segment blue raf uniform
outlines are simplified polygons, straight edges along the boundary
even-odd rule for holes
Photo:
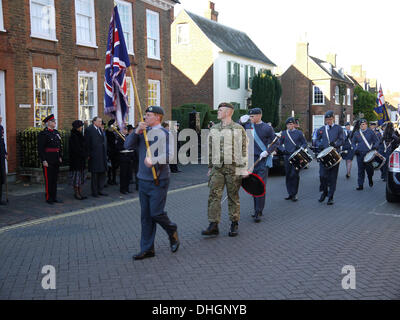
[[[351,137],[352,131],[350,130],[344,129],[344,143],[342,147],[342,156],[343,160],[353,160],[354,155],[354,151],[352,147]]]
[[[169,132],[159,124],[158,125],[146,128],[149,139],[150,146],[155,143],[161,143],[157,150],[155,150],[154,155],[159,161],[154,166],[157,173],[159,183],[157,186],[153,178],[152,169],[147,167],[144,162],[146,155],[146,146],[143,133],[136,134],[136,131],[128,136],[124,144],[124,148],[128,150],[135,149],[138,153],[139,167],[137,176],[139,184],[139,196],[141,207],[141,221],[142,227],[140,248],[141,246],[141,252],[133,258],[137,260],[155,256],[154,243],[156,232],[156,226],[157,222],[167,233],[170,241],[171,251],[176,252],[179,246],[179,241],[177,231],[177,225],[170,220],[167,214],[164,210],[168,191],[170,172],[168,160],[172,158],[173,149],[169,149]],[[163,109],[158,106],[151,106],[146,109],[146,113],[151,112],[156,114],[164,115]]]
[[[333,123],[332,126],[325,125],[318,129],[317,136],[316,145],[319,151],[321,151],[331,146],[338,149],[344,144],[344,135],[342,127]],[[320,165],[320,191],[322,191],[321,199],[318,201],[323,202],[327,195],[329,199],[327,204],[333,204],[333,198],[336,188],[339,165],[333,166],[335,167],[329,169],[325,167],[321,162]],[[325,119],[334,117],[333,111],[328,111],[325,115]]]
[[[354,133],[352,141],[354,152],[357,157],[358,171],[358,186],[357,190],[362,190],[365,178],[365,172],[367,172],[370,187],[374,186],[373,185],[373,179],[374,170],[371,164],[364,163],[364,158],[367,153],[372,150],[377,150],[379,146],[379,140],[376,134],[369,128],[364,130],[364,131],[360,129]],[[369,145],[367,145],[362,137],[361,131]],[[360,124],[367,122],[365,119],[360,120]]]
[[[304,148],[308,145],[303,134],[300,130],[294,129],[292,130],[286,130],[282,132],[279,142],[279,149],[284,155],[286,178],[286,185],[288,194],[289,196],[285,199],[290,200],[297,201],[297,196],[299,185],[300,178],[298,169],[297,171],[294,166],[289,163],[289,159],[292,154],[296,151],[302,147]],[[295,123],[295,118],[289,118],[286,120],[286,124]]]
[[[244,122],[243,126],[246,130],[250,129],[254,138],[254,163],[259,159],[261,154],[265,151],[268,153],[268,157],[263,157],[259,163],[254,167],[253,172],[259,176],[263,181],[266,186],[269,169],[272,167],[272,157],[271,153],[276,150],[279,143],[277,141],[273,146],[269,146],[276,137],[274,130],[270,125],[261,121],[260,123],[254,124],[249,121],[245,123]],[[256,222],[260,221],[260,216],[262,216],[263,210],[265,206],[265,195],[259,197],[254,197],[254,210],[255,212],[253,216]],[[249,115],[257,115],[262,114],[262,110],[259,108],[254,108],[249,111]]]

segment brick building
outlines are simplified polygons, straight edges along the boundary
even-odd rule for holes
[[[296,60],[281,76],[282,91],[281,104],[281,117],[283,120],[294,113],[299,118],[301,128],[309,140],[314,129],[318,128],[324,124],[324,115],[326,111],[333,110],[335,114],[335,123],[342,124],[347,121],[353,121],[353,103],[354,83],[347,77],[342,69],[336,66],[336,54],[328,54],[326,61],[310,56],[308,52],[308,43],[304,42],[297,43]],[[340,87],[344,88],[343,105],[340,104]]]
[[[176,107],[188,103],[204,103],[216,108],[220,102],[232,102],[236,108],[246,109],[251,92],[250,85],[252,77],[261,69],[274,71],[275,64],[268,59],[245,33],[231,28],[218,23],[218,13],[214,8],[214,3],[209,1],[209,8],[205,11],[205,18],[182,9],[171,25],[171,33],[172,73],[174,81],[174,89],[172,93],[172,106]]]
[[[9,153],[9,172],[13,174],[17,170],[16,147],[16,132],[29,127],[41,125],[41,120],[50,113],[54,113],[58,120],[58,128],[70,130],[72,121],[76,119],[89,120],[98,115],[103,116],[103,88],[105,57],[108,30],[114,2],[118,5],[121,21],[136,82],[142,109],[151,103],[166,107],[168,118],[171,111],[171,96],[170,79],[171,75],[170,26],[174,16],[173,9],[178,0],[17,0],[10,1],[0,0],[0,70],[0,100],[3,122],[7,135],[7,146]],[[134,123],[136,114],[132,87],[128,78],[128,89],[130,108],[128,123]]]

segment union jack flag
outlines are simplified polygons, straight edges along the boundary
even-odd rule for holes
[[[127,99],[126,71],[130,64],[129,57],[119,16],[117,6],[114,6],[113,14],[111,18],[108,36],[106,56],[105,75],[104,86],[105,90],[104,101],[105,102],[104,113],[110,116],[116,120],[120,128],[125,127],[125,120],[129,107]]]

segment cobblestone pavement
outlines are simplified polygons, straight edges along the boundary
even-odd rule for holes
[[[98,207],[46,218],[24,226],[0,229],[0,299],[400,299],[400,204],[390,204],[385,201],[384,184],[376,173],[374,187],[356,191],[356,164],[349,180],[344,177],[343,163],[340,171],[334,206],[328,206],[317,201],[319,180],[317,164],[314,162],[311,168],[301,173],[299,202],[285,201],[286,191],[283,176],[270,176],[267,187],[268,199],[262,222],[257,224],[252,221],[252,199],[241,190],[241,220],[239,224],[239,236],[233,239],[227,236],[229,225],[226,201],[223,206],[223,217],[218,238],[204,238],[199,234],[208,224],[206,211],[208,188],[204,184],[171,191],[168,196],[167,210],[172,220],[178,224],[182,245],[177,253],[171,254],[166,233],[159,227],[156,239],[156,257],[140,261],[132,261],[132,255],[138,251],[140,234],[140,206],[137,198],[111,203]],[[44,276],[41,272],[43,265],[53,265],[56,270],[56,290],[44,290],[41,285]],[[354,266],[356,273],[356,289],[342,290],[342,268],[346,265]]]

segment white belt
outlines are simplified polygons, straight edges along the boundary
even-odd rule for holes
[[[132,150],[124,150],[120,151],[120,153],[130,153],[134,151]]]

